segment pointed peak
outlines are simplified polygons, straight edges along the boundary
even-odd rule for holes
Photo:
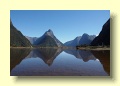
[[[50,33],[53,34],[53,32],[50,28],[47,32],[46,30],[46,33]]]
[[[48,32],[52,32],[51,28],[50,30],[49,28]]]
[[[45,32],[45,36],[46,35],[52,36],[53,34],[53,32],[50,28],[49,30]]]

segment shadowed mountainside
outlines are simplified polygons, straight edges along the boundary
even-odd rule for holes
[[[11,21],[10,22],[10,46],[13,47],[30,47],[31,45],[31,44],[27,38],[19,31],[14,27]]]
[[[99,34],[91,43],[92,46],[105,45],[110,45],[110,18],[103,26],[101,32]]]
[[[79,45],[90,45],[90,44],[96,36],[94,35],[89,35],[85,33],[84,33],[81,38],[79,42]]]

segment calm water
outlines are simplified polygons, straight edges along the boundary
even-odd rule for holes
[[[110,51],[93,51],[75,50],[63,50],[59,48],[57,49],[49,48],[45,48],[47,49],[31,49],[33,50],[27,49],[11,49],[10,52],[10,75],[13,76],[110,76]]]

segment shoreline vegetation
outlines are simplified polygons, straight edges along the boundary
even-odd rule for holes
[[[79,46],[73,47],[68,47],[64,46],[66,47],[10,47],[10,48],[23,49],[29,48],[29,49],[42,48],[50,48],[59,49],[57,48],[66,49],[70,49],[83,50],[110,50],[110,47],[108,46],[89,46],[83,47]]]
[[[76,46],[76,49],[81,50],[110,50],[110,46]]]

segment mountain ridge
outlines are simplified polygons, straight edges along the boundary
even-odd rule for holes
[[[45,46],[48,47],[59,47],[63,46],[62,42],[59,41],[55,36],[52,30],[50,29],[47,31],[40,37],[35,41],[33,45],[42,46],[43,44],[45,48]]]
[[[86,33],[84,33],[81,38],[79,42],[79,45],[85,45],[83,44],[87,45],[91,45],[90,44],[92,41],[96,36],[94,35],[89,35]]]
[[[86,33],[85,32],[82,36],[78,36],[74,39],[70,41],[64,43],[64,45],[69,46],[76,47],[74,46],[82,45],[87,44],[85,45],[90,45],[90,44],[92,41],[96,36],[94,35],[89,35]]]

